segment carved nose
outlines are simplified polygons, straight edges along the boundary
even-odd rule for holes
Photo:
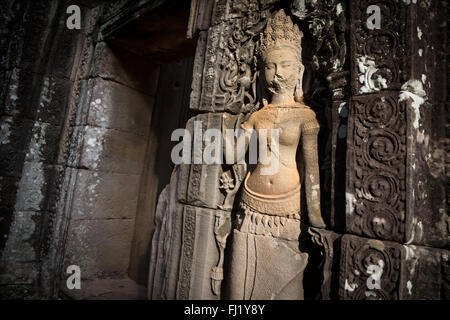
[[[277,73],[276,73],[274,77],[275,79],[275,80],[279,81],[283,79],[282,75],[281,75]]]

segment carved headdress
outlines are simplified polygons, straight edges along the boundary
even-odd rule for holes
[[[273,17],[268,19],[267,25],[265,31],[261,34],[259,51],[261,56],[264,57],[269,50],[275,47],[286,46],[290,47],[295,50],[297,55],[301,60],[301,40],[304,34],[299,30],[298,26],[293,23],[290,17],[286,15],[283,9],[280,9]]]

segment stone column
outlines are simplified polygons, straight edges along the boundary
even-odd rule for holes
[[[439,85],[447,80],[440,67],[445,63],[445,42],[438,40],[446,34],[444,19],[446,7],[442,1],[381,1],[374,3],[370,1],[349,1],[350,22],[351,96],[349,111],[347,143],[346,231],[355,235],[342,237],[339,297],[343,299],[438,299],[448,297],[448,259],[449,229],[449,219],[446,207],[446,182],[443,146],[448,142],[440,122],[444,115],[445,89]]]

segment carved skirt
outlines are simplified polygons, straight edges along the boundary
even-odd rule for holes
[[[229,285],[229,298],[235,300],[265,300],[276,299],[303,300],[303,273],[308,260],[308,254],[302,253],[299,249],[300,223],[300,216],[298,212],[287,216],[271,215],[254,211],[242,198],[241,205],[242,210],[237,215],[233,235]]]

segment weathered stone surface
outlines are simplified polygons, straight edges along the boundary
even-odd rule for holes
[[[0,136],[0,164],[2,176],[8,177],[3,182],[8,181],[8,185],[2,185],[2,195],[12,199],[16,203],[6,203],[1,198],[2,250],[1,257],[2,295],[4,291],[16,297],[28,297],[37,298],[38,283],[41,278],[42,249],[46,244],[48,233],[47,224],[49,199],[54,193],[47,188],[55,182],[55,169],[53,165],[59,146],[61,127],[70,95],[72,71],[78,68],[76,56],[80,55],[78,31],[70,32],[65,25],[67,2],[44,1],[25,4],[12,1],[5,1],[0,26],[2,35],[9,34],[6,39],[2,36],[2,47],[1,70],[2,76]],[[9,194],[15,193],[14,198]],[[8,212],[4,215],[6,208]]]
[[[194,99],[190,102],[198,102],[198,104],[191,104],[189,108],[206,112],[216,112],[225,111],[236,113],[247,111],[255,108],[256,100],[256,67],[254,59],[255,42],[252,38],[253,35],[262,29],[263,25],[258,19],[254,20],[245,21],[241,19],[232,23],[225,22],[214,26],[209,29],[205,49],[205,55],[197,55],[198,61],[195,62],[198,69],[203,64],[203,77],[197,77],[193,79],[193,89],[198,91],[194,92],[193,96],[200,96],[200,100]],[[257,29],[247,34],[242,33],[242,29],[249,29],[253,27]],[[201,85],[197,82],[201,80]],[[233,31],[235,36],[232,38]]]
[[[346,177],[347,173],[346,168],[347,146],[348,123],[349,105],[348,101],[337,100],[333,102],[331,115],[332,119],[331,138],[331,167],[329,172],[323,170],[320,177],[321,183],[326,189],[330,188],[330,201],[329,212],[322,209],[322,213],[330,228],[339,232],[345,232],[345,218]],[[331,179],[331,186],[326,186],[327,179]],[[332,177],[328,178],[327,173]],[[324,192],[325,197],[328,194]]]
[[[314,228],[310,228],[308,232],[311,236],[312,241],[320,247],[318,248],[321,252],[322,260],[320,264],[320,295],[320,300],[332,300],[337,298],[337,293],[339,272],[340,244],[341,235],[329,230]]]
[[[29,142],[27,151],[25,157],[25,161],[34,162],[40,162],[44,164],[54,164],[56,159],[57,152],[59,151],[59,140],[61,132],[61,127],[52,125],[52,124],[35,121],[31,129]]]
[[[171,158],[171,151],[176,142],[170,141],[173,131],[184,126],[187,120],[190,88],[192,72],[192,56],[179,61],[175,61],[165,65],[161,65],[158,89],[152,113],[151,127],[145,159],[145,166],[142,175],[142,182],[139,192],[139,199],[130,265],[129,276],[140,284],[147,285],[149,278],[149,271],[151,238],[153,231],[155,210],[157,206],[158,197],[163,188],[170,182],[174,164]],[[174,297],[174,294],[166,293],[170,297]]]
[[[23,69],[15,68],[5,72],[6,76],[5,88],[2,89],[2,95],[4,102],[1,107],[4,114],[21,118],[26,118],[26,114],[34,114],[35,104],[32,103],[33,99],[32,93],[34,92],[33,88],[36,75]]]
[[[433,111],[440,114],[444,110],[438,110],[438,107],[425,102],[420,105],[416,99],[421,99],[413,96],[407,100],[407,107],[409,111],[408,124],[408,148],[409,152],[408,159],[408,209],[410,214],[406,229],[407,237],[407,244],[418,244],[446,248],[450,243],[450,219],[445,201],[444,189],[446,178],[445,172],[444,141],[445,134],[442,129],[434,128],[438,124],[433,122]]]
[[[450,293],[450,289],[448,285],[449,276],[448,272],[449,266],[449,257],[450,251],[446,250],[433,248],[410,245],[405,245],[405,255],[402,279],[399,290],[400,294],[399,298],[403,300],[433,300],[448,299]]]
[[[42,85],[39,100],[39,107],[35,116],[38,121],[49,123],[61,127],[67,104],[69,100],[69,96],[72,83],[70,80],[62,79],[52,76],[42,78]]]
[[[219,259],[219,249],[217,245],[214,232],[217,219],[230,219],[230,213],[225,211],[189,206],[184,206],[183,219],[182,244],[178,286],[176,295],[177,299],[210,299],[214,300],[220,298],[220,294],[215,294],[212,288],[213,283],[212,274],[213,268],[217,266]]]
[[[425,299],[433,300],[447,298],[449,293],[448,280],[448,261],[449,251],[440,249],[410,245],[403,245],[393,242],[362,238],[345,234],[342,239],[339,295],[341,299],[380,299],[384,300]]]
[[[191,4],[188,29],[187,34],[187,38],[192,38],[197,35],[200,30],[206,30],[210,27],[213,9],[214,9],[215,1],[211,0],[204,1],[200,1],[194,0]]]
[[[349,121],[347,179],[347,230],[357,234],[404,243],[446,247],[450,240],[449,218],[445,208],[444,183],[445,178],[442,152],[445,134],[435,122],[442,109],[432,104],[445,96],[445,89],[440,90],[444,95],[435,91],[442,73],[430,72],[430,65],[437,66],[436,59],[441,56],[441,50],[433,50],[434,46],[442,48],[442,42],[431,44],[433,40],[446,34],[436,10],[443,9],[441,2],[416,2],[392,3],[383,1],[378,5],[382,19],[390,20],[381,24],[381,29],[371,30],[365,26],[366,9],[370,2],[351,2],[351,49],[355,59],[351,62],[353,95],[367,95],[367,97],[353,97]],[[395,19],[388,18],[395,14]]]
[[[16,206],[15,205],[16,210],[31,211],[29,210],[40,211],[44,203],[46,188],[48,183],[46,177],[52,169],[51,167],[46,167],[43,163],[37,162],[25,162],[23,169],[23,173],[19,183],[17,195]]]
[[[200,106],[203,79],[204,75],[203,71],[205,63],[206,49],[207,42],[208,38],[208,33],[209,32],[205,31],[200,32],[198,37],[195,56],[193,68],[192,83],[192,90],[190,94],[190,98],[189,107],[194,109]]]
[[[445,1],[321,1],[235,0],[195,1],[193,33],[201,30],[196,55],[191,110],[205,112],[251,113],[261,99],[252,81],[256,71],[253,50],[268,13],[283,7],[302,27],[305,37],[303,60],[320,72],[308,86],[319,95],[318,108],[326,114],[332,102],[331,143],[336,152],[331,158],[332,201],[335,206],[330,215],[325,211],[327,226],[336,231],[352,232],[360,236],[344,235],[340,262],[337,250],[326,250],[323,268],[322,298],[335,296],[332,279],[341,276],[340,298],[449,299],[450,268],[448,262],[449,226],[448,209],[448,164],[447,41],[447,5]],[[149,128],[149,115],[140,109],[155,93],[160,77],[151,61],[99,42],[95,54],[97,65],[91,68],[90,60],[100,24],[111,18],[116,21],[105,29],[113,38],[124,20],[131,21],[136,9],[145,3],[153,5],[160,1],[118,1],[105,5],[113,13],[98,22],[98,8],[90,10],[103,1],[82,1],[82,30],[68,30],[65,26],[67,1],[6,1],[0,16],[0,115],[0,243],[5,242],[0,270],[1,298],[38,298],[37,290],[52,288],[66,266],[58,266],[63,247],[68,246],[67,260],[74,251],[77,265],[83,262],[82,277],[87,269],[93,281],[82,282],[83,292],[71,291],[73,298],[139,298],[143,291],[121,278],[96,282],[98,276],[122,276],[129,271],[125,265],[130,251],[125,245],[135,230],[137,247],[136,261],[144,259],[148,241],[139,234],[150,229],[141,222],[152,217],[150,213],[135,223],[132,219],[147,141],[140,140]],[[180,182],[176,185],[182,202],[162,226],[173,233],[160,233],[161,257],[158,267],[163,279],[158,288],[167,297],[179,297],[210,298],[219,281],[211,278],[209,265],[217,267],[217,240],[211,232],[215,227],[210,213],[227,215],[214,209],[224,205],[226,193],[219,181],[233,170],[228,166],[180,165]],[[165,107],[178,99],[190,84],[170,68],[165,68],[170,82],[160,81],[161,95],[171,98],[160,100],[160,106],[168,115],[155,120],[165,129],[179,120],[177,116]],[[160,190],[165,183],[164,157],[149,158],[160,162],[148,170],[156,174],[143,177],[158,186],[140,192]],[[169,133],[159,129],[153,137],[159,146],[150,152],[162,154],[171,149]],[[368,28],[368,5],[378,5],[381,15],[381,29]],[[75,155],[66,169],[65,149],[61,151],[58,171],[51,166],[61,145]],[[52,242],[51,259],[58,262],[48,271],[46,261],[36,262],[37,256],[45,260],[48,241]],[[352,112],[348,132],[342,110],[358,111],[362,104],[364,111],[357,120]],[[89,208],[89,186],[94,186],[100,200]],[[72,209],[74,214],[68,240],[65,244],[65,224]],[[322,241],[337,244],[332,231],[322,231]],[[383,263],[380,290],[374,287],[380,259]],[[61,181],[64,171],[83,172],[76,183],[75,175]],[[327,161],[321,173],[322,183],[329,184]],[[340,273],[331,267],[331,278],[325,279],[330,265],[341,262]],[[162,33],[158,49],[174,39]],[[134,28],[154,26],[154,21],[146,23],[140,19]],[[347,141],[351,148],[347,164],[344,155]],[[103,109],[104,94],[109,88],[107,110]],[[53,238],[47,236],[47,224],[56,231]],[[348,195],[347,216],[343,212],[346,190]],[[151,48],[153,44],[141,43],[132,48]],[[179,274],[187,286],[177,288]],[[349,91],[355,95],[344,108],[341,104],[347,102]],[[419,106],[413,104],[418,97],[427,100]],[[341,182],[349,175],[348,191]],[[418,95],[417,84],[418,80],[425,95]],[[390,115],[392,109],[405,107],[403,111]],[[410,97],[398,103],[400,93]],[[75,123],[73,144],[68,143]],[[131,36],[128,43],[143,41]],[[375,118],[377,126],[366,125]],[[346,81],[348,70],[352,81]],[[354,138],[347,140],[346,132]],[[101,220],[82,220],[88,217]]]
[[[14,269],[9,262],[13,264],[17,262],[30,262],[38,260],[39,249],[40,251],[38,238],[40,231],[41,213],[29,211],[19,211],[14,213],[14,218],[11,225],[11,230],[8,236],[2,256],[2,260],[5,264],[5,268]],[[20,274],[19,270],[16,274]],[[10,282],[12,285],[14,282]]]
[[[139,174],[142,172],[146,146],[146,138],[129,133],[116,131],[117,130],[86,126],[84,129],[84,140],[83,149],[81,153],[80,166],[93,170],[108,171],[119,173]]]
[[[95,172],[80,169],[77,176],[72,205],[72,219],[76,220],[83,219],[134,219],[136,212],[138,194],[140,179],[140,175],[130,174],[123,174],[104,172]]]
[[[69,79],[74,80],[77,69],[78,66],[74,65],[80,54],[79,50],[83,48],[80,44],[84,39],[83,32],[86,28],[86,24],[82,24],[82,30],[73,29],[71,30],[66,27],[66,21],[67,13],[64,11],[68,8],[60,7],[61,13],[61,17],[59,23],[61,27],[57,29],[50,51],[51,53],[47,60],[49,63],[48,69],[50,74],[61,79]],[[85,8],[81,7],[82,23],[86,21],[82,21],[90,16]]]
[[[201,150],[202,156],[205,145],[203,138],[203,133],[208,129],[216,129],[221,130],[222,126],[222,114],[207,113],[192,117],[187,123],[186,128],[190,133],[192,138],[191,161],[192,164],[180,164],[180,175],[178,191],[178,198],[180,202],[198,206],[205,206],[211,208],[216,208],[223,203],[225,197],[220,191],[220,177],[223,171],[221,164],[213,164],[209,165],[205,164],[203,158],[198,158],[200,163],[197,164],[195,159],[197,152]],[[194,129],[196,123],[199,124],[197,128],[203,131]],[[200,135],[195,136],[195,132],[199,132]]]
[[[117,279],[105,279],[85,280],[83,281],[81,290],[70,290],[63,287],[62,291],[68,296],[73,299],[80,300],[145,300],[145,296],[146,288],[137,284],[132,280],[128,278],[119,278]]]
[[[16,178],[1,176],[0,177],[0,207],[6,207],[10,208],[14,207],[15,200],[16,186]]]
[[[406,251],[404,247],[398,243],[371,239],[362,238],[346,234],[341,238],[341,251],[339,289],[339,298],[345,300],[362,300],[369,299],[396,300],[400,298],[399,291],[399,287],[401,283],[403,262],[405,258]]]
[[[38,4],[34,3],[26,8],[23,18],[26,19],[19,30],[21,34],[23,43],[19,40],[17,41],[14,54],[17,55],[12,59],[17,59],[18,64],[20,61],[20,66],[29,70],[42,73],[45,65],[46,52],[48,55],[48,46],[47,35],[54,32],[56,28],[52,25],[58,8],[62,5],[51,1],[44,1]]]
[[[380,29],[372,30],[367,28],[367,9],[371,3],[367,1],[350,2],[351,21],[350,28],[350,41],[351,51],[354,57],[351,61],[352,85],[352,93],[356,95],[376,92],[384,89],[391,90],[399,89],[404,82],[408,80],[409,73],[407,59],[404,58],[408,49],[407,44],[409,36],[406,21],[408,13],[408,6],[401,2],[396,2],[384,1],[378,5],[383,23],[380,24]]]
[[[244,1],[240,0],[236,1],[224,0],[219,0],[215,2],[211,24],[217,24],[224,21],[232,21],[238,18],[249,17],[249,19],[255,19],[254,15],[258,16],[261,12],[269,9],[273,9],[275,3],[280,2],[279,0],[272,0],[250,1]]]
[[[72,220],[69,227],[68,234],[67,246],[65,251],[64,270],[70,265],[78,265],[81,270],[81,279],[92,279],[108,277],[121,277],[126,275],[129,262],[129,257],[134,223],[134,219],[102,219],[90,220]]]
[[[159,197],[157,209],[155,215],[155,224],[151,248],[150,266],[149,270],[148,295],[148,299],[175,299],[176,287],[177,287],[181,245],[182,227],[183,205],[177,203],[176,193],[178,173],[176,168],[172,174],[171,183],[164,188]]]
[[[0,263],[0,298],[8,299],[17,298],[15,297],[6,295],[7,288],[4,287],[11,285],[34,285],[38,279],[39,275],[38,271],[39,263],[27,261],[28,262],[16,262],[9,264]]]
[[[101,42],[96,45],[94,56],[94,66],[91,72],[91,76],[99,76],[105,79],[109,79],[142,91],[153,96],[157,88],[158,77],[158,73],[155,73],[152,77],[148,70],[152,70],[158,67],[147,60],[132,54],[122,49],[114,49],[114,52],[105,42]]]
[[[406,145],[406,122],[407,112],[405,104],[398,102],[398,92],[371,94],[370,96],[354,98],[350,105],[350,113],[348,123],[347,148],[346,227],[349,232],[374,238],[404,242],[406,238],[405,223],[408,215],[413,214],[407,209],[406,198],[408,193],[406,163],[407,154]]]
[[[25,148],[28,146],[28,140],[26,139],[34,123],[32,121],[24,120],[16,120],[12,117],[6,116],[1,118],[0,123],[0,128],[1,132],[0,139],[0,171],[2,175],[13,176],[19,177],[21,174],[23,164],[26,152]]]
[[[151,113],[153,105],[153,98],[123,85],[110,81],[103,80],[102,78],[95,78],[89,105],[89,112],[87,122],[88,125],[106,128],[111,128],[136,134],[146,136],[150,130]]]
[[[39,299],[40,295],[37,287],[33,285],[25,285],[20,284],[16,285],[7,285],[1,286],[0,291],[0,297],[2,300],[17,299],[15,300],[24,299],[25,296],[26,298],[27,299]]]

